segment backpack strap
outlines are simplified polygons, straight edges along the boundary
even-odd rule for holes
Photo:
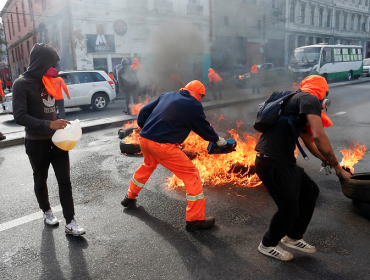
[[[310,160],[309,159],[309,158],[305,152],[304,151],[300,144],[298,139],[299,137],[297,130],[293,122],[293,119],[297,116],[292,115],[290,116],[280,116],[279,119],[288,120],[288,122],[292,129],[295,141],[298,148],[300,152],[306,161]]]

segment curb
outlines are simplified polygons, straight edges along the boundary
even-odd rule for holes
[[[93,119],[81,121],[82,132],[85,133],[110,128],[116,128],[128,122],[137,118],[136,116],[131,116],[126,115],[122,116],[100,119]],[[225,100],[217,101],[207,101],[203,103],[204,111],[235,105],[239,105],[254,100],[265,100],[267,97],[263,95],[260,96],[256,95],[254,96],[244,97]],[[0,141],[0,148],[23,144],[24,140],[25,132],[21,131],[7,134],[7,139]],[[344,86],[365,83],[369,83],[370,79],[368,80],[360,80],[362,79],[351,82],[337,83],[332,85],[331,86],[329,82],[329,88],[343,87]]]

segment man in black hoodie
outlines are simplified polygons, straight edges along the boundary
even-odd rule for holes
[[[131,114],[131,110],[130,106],[131,102],[131,98],[133,99],[133,103],[136,104],[138,103],[138,97],[137,90],[138,82],[137,77],[135,71],[131,66],[129,61],[127,58],[123,58],[121,62],[122,67],[118,70],[118,81],[120,89],[125,95],[127,110],[127,114]]]
[[[26,152],[28,156],[33,170],[34,182],[34,189],[38,203],[44,214],[44,222],[48,225],[53,226],[59,223],[58,219],[54,216],[49,203],[47,183],[48,171],[50,164],[53,166],[58,183],[60,200],[66,221],[65,232],[76,236],[81,235],[87,232],[77,224],[74,218],[74,207],[70,177],[70,165],[68,152],[60,149],[54,145],[51,139],[57,129],[64,129],[69,122],[60,118],[56,113],[54,93],[51,76],[57,76],[58,70],[54,67],[60,59],[55,50],[48,45],[44,44],[36,44],[31,51],[30,56],[30,63],[27,71],[19,78],[15,82],[13,88],[13,104],[14,118],[17,123],[24,126],[26,131],[25,144]]]

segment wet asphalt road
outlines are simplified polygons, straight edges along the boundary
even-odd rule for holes
[[[304,239],[318,247],[318,253],[310,255],[291,250],[296,258],[290,262],[281,262],[261,255],[256,249],[276,208],[264,187],[242,188],[229,185],[205,188],[206,214],[216,216],[216,226],[211,230],[189,234],[185,230],[185,190],[168,190],[163,184],[165,177],[170,176],[170,172],[161,167],[156,170],[138,198],[139,209],[128,211],[122,209],[120,202],[126,191],[132,174],[142,162],[142,156],[125,156],[120,154],[116,128],[85,134],[71,154],[71,172],[76,208],[76,220],[88,231],[84,237],[75,238],[64,234],[64,220],[58,228],[47,228],[40,219],[35,220],[0,232],[0,279],[7,279],[323,279],[368,279],[370,271],[370,222],[353,212],[350,200],[342,195],[340,185],[335,176],[319,176],[320,162],[312,157],[309,162],[304,162],[299,154],[299,163],[318,184],[321,191],[314,216]],[[332,107],[328,113],[335,125],[326,130],[338,157],[340,150],[353,140],[370,147],[369,130],[370,102],[367,83],[331,90]],[[0,187],[0,224],[37,212],[38,208],[32,189],[32,171],[22,145],[0,149],[1,182]],[[238,107],[230,107],[206,112],[212,123],[222,112],[226,118],[217,130],[222,136],[229,136],[224,131],[233,127],[236,120],[243,120],[242,132],[251,132],[259,101],[255,101]],[[56,180],[51,168],[48,181],[51,206],[59,205]],[[370,170],[370,159],[368,151],[364,160],[355,165],[356,173]],[[57,217],[62,219],[62,214],[58,211]]]

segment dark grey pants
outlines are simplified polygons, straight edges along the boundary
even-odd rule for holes
[[[58,109],[58,113],[61,118],[64,119],[65,119],[65,114],[64,99],[60,99],[62,100],[55,100],[56,109]]]

